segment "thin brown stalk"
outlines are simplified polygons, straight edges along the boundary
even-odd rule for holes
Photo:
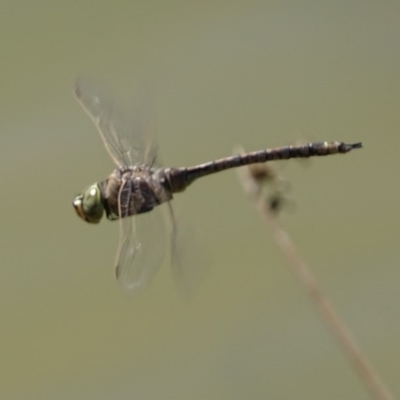
[[[317,282],[315,277],[305,262],[301,257],[288,233],[281,227],[275,215],[271,210],[263,195],[261,184],[250,172],[249,167],[243,167],[238,170],[239,180],[245,192],[253,202],[261,217],[272,233],[273,238],[278,247],[286,257],[293,271],[308,292],[313,302],[318,309],[322,318],[326,323],[337,340],[343,351],[366,386],[375,399],[384,400],[394,400],[394,396],[390,392],[378,375],[359,347],[354,336],[341,318],[329,299],[322,291]]]

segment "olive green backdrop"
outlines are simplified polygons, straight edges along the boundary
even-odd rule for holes
[[[290,182],[290,196],[296,205],[280,218],[329,295],[391,390],[400,395],[399,187],[400,67],[400,4],[396,1],[89,1],[3,0],[0,4],[0,160],[1,175],[0,276],[0,398],[9,400],[158,399],[366,399],[368,394],[315,311],[239,185],[234,172],[226,172],[200,181],[173,201],[199,245],[192,258],[202,254],[210,260],[208,274],[189,304],[182,301],[171,277],[167,260],[149,290],[135,297],[121,290],[115,281],[112,267],[118,240],[118,224],[106,221],[92,227],[77,218],[70,203],[75,193],[111,172],[113,165],[91,123],[73,98],[72,87],[77,74],[93,76],[126,96],[144,80],[151,83],[154,93],[160,151],[164,163],[172,166],[191,165],[227,155],[237,143],[250,150],[292,143],[300,139],[362,141],[365,149],[350,154],[311,161],[306,165],[293,161],[283,164],[282,172]]]

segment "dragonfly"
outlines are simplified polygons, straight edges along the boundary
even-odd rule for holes
[[[74,91],[76,98],[96,126],[107,152],[117,166],[105,180],[94,183],[73,199],[73,205],[78,216],[89,224],[98,224],[105,213],[108,220],[118,220],[120,224],[120,236],[115,265],[115,274],[118,281],[126,288],[135,290],[145,288],[155,276],[163,260],[166,236],[170,236],[173,252],[178,253],[176,242],[177,232],[176,218],[171,203],[174,194],[182,192],[197,179],[226,170],[247,165],[264,163],[270,161],[343,154],[362,147],[362,143],[347,144],[343,142],[335,141],[316,142],[265,149],[231,156],[189,167],[161,167],[157,157],[157,147],[153,132],[146,123],[142,123],[121,112],[121,108],[109,91],[96,82],[82,78],[77,80]],[[166,203],[170,229],[165,228],[165,220],[157,210],[162,203]]]

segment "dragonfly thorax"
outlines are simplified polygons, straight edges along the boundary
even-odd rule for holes
[[[87,188],[83,193],[79,194],[75,197],[73,201],[73,205],[79,217],[89,223],[99,223],[103,215],[104,211],[104,207],[102,203],[102,196],[100,188],[98,184],[96,183]]]
[[[151,211],[154,207],[173,198],[168,186],[164,170],[143,165],[136,165],[134,166],[121,166],[113,171],[113,173],[104,181],[99,184],[102,202],[108,219],[114,220],[140,214]]]

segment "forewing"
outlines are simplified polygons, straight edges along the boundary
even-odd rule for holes
[[[77,78],[74,92],[79,102],[96,126],[100,134],[102,140],[109,154],[117,166],[123,165],[128,166],[140,163],[154,163],[156,155],[156,145],[154,124],[150,114],[150,103],[147,96],[142,95],[140,99],[136,96],[129,110],[121,104],[103,87],[98,83],[86,78]]]
[[[120,219],[120,224],[121,230],[119,247],[117,252],[116,265],[116,277],[122,286],[128,289],[137,290],[145,288],[153,279],[162,263],[165,253],[166,237],[166,233],[164,222],[159,210],[162,207],[157,207],[150,212]]]

